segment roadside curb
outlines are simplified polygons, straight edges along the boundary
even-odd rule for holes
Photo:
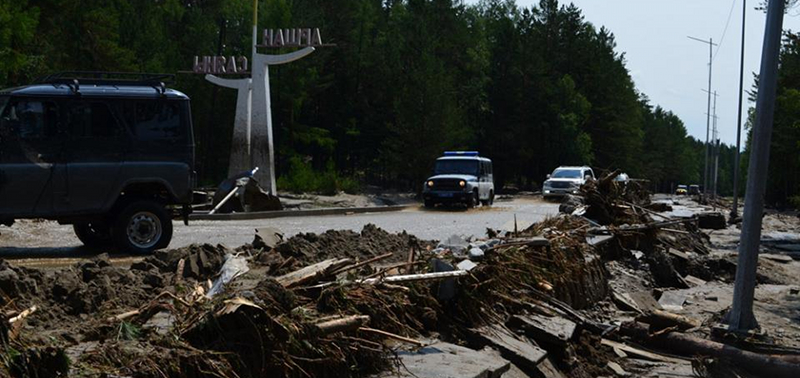
[[[267,219],[289,217],[321,216],[328,215],[341,215],[352,214],[373,213],[392,212],[401,211],[406,209],[418,207],[420,205],[396,205],[392,206],[365,207],[349,208],[329,208],[319,209],[297,210],[266,211],[262,212],[239,213],[217,214],[190,214],[189,220],[212,220],[216,221],[235,220],[246,220]]]

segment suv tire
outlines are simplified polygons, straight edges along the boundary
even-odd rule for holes
[[[114,228],[114,239],[119,249],[125,252],[141,254],[146,254],[169,245],[173,233],[172,220],[164,205],[153,201],[136,201],[126,206],[118,216]]]
[[[484,201],[480,201],[483,206],[493,206],[494,194],[492,191],[490,191],[488,199]]]
[[[478,191],[476,190],[477,191],[473,191],[473,194],[467,202],[467,208],[472,208],[477,207],[480,202]]]
[[[73,230],[80,241],[88,248],[101,248],[113,246],[113,235],[111,226],[105,223],[77,223],[73,225]]]

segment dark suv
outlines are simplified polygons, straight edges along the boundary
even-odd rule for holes
[[[145,253],[168,246],[173,233],[172,216],[182,211],[185,220],[189,214],[194,182],[194,147],[189,98],[181,92],[165,88],[164,82],[171,75],[88,73],[80,72],[55,74],[23,87],[0,90],[0,224],[11,225],[15,219],[40,218],[55,220],[62,224],[72,224],[79,239],[89,247],[115,247],[130,252]]]

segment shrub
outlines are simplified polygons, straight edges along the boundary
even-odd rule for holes
[[[334,162],[329,160],[324,171],[315,171],[309,162],[305,162],[300,156],[294,156],[290,158],[289,164],[290,168],[288,174],[281,176],[278,180],[278,187],[283,190],[286,190],[297,193],[316,193],[328,195],[332,195],[342,191],[349,193],[356,193],[360,191],[360,185],[358,181],[351,177],[340,176],[335,167]]]

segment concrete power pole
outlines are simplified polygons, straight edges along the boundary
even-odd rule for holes
[[[737,126],[737,133],[733,180],[733,202],[729,220],[732,222],[738,217],[738,204],[739,182],[739,172],[741,141],[742,115],[742,110],[744,93],[743,88],[744,65],[745,47],[745,35],[747,4],[746,0],[743,0],[742,33],[740,60],[739,95],[738,103]]]
[[[703,193],[707,191],[709,180],[709,142],[710,124],[711,120],[710,116],[711,110],[711,98],[712,76],[713,54],[713,46],[717,46],[710,37],[708,41],[689,36],[690,39],[710,45],[709,46],[709,61],[708,65],[709,67],[708,86],[707,93],[708,91],[707,114],[707,125],[705,147],[706,147],[705,152],[704,180]]]
[[[756,281],[756,272],[761,233],[762,219],[772,132],[777,84],[779,56],[781,47],[782,26],[785,6],[784,0],[769,0],[761,63],[756,106],[756,116],[753,130],[752,151],[750,156],[741,238],[738,253],[738,267],[736,271],[732,308],[726,319],[731,331],[742,332],[758,327],[753,311],[754,292]]]

